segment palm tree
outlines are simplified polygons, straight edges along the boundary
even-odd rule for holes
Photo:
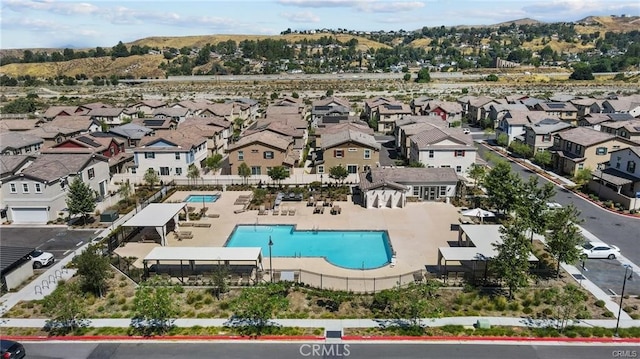
[[[188,166],[187,176],[189,179],[194,181],[194,185],[197,184],[197,178],[200,177],[200,171],[198,167],[193,164],[192,164]]]

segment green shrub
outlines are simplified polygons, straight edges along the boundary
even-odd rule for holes
[[[530,307],[526,306],[528,307],[524,307],[522,310],[523,313],[528,315],[532,313],[533,311]]]
[[[500,311],[504,311],[507,307],[509,303],[508,302],[507,298],[503,296],[499,296],[494,298],[493,303],[495,307],[496,310]]]
[[[607,318],[613,318],[614,316],[614,314],[610,311],[605,311],[602,315]]]
[[[553,312],[551,308],[545,308],[542,312],[545,316],[549,316],[553,314]]]
[[[595,306],[601,308],[605,307],[605,303],[604,300],[598,300],[595,302]]]
[[[519,303],[514,301],[508,304],[508,309],[512,311],[519,311],[520,309],[520,305]]]

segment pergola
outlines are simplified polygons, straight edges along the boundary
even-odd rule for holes
[[[180,211],[185,209],[187,203],[151,203],[122,225],[125,227],[154,227],[161,239],[161,245],[166,247],[167,243],[166,234],[167,224],[172,218],[176,225],[176,231],[178,227],[178,215]]]
[[[500,228],[503,226],[499,225],[460,225],[458,240],[459,247],[438,247],[438,271],[446,275],[448,274],[447,266],[449,262],[471,263],[474,274],[477,269],[484,269],[484,275],[486,280],[487,272],[487,262],[499,254],[493,245],[502,243]],[[530,252],[527,260],[531,263],[537,263],[538,259]]]
[[[235,267],[240,268],[242,272],[251,273],[255,269],[262,269],[262,255],[260,247],[155,247],[143,260],[145,274],[148,278],[150,263],[156,264],[156,272],[160,272],[159,267],[163,265],[169,268],[169,273],[173,272],[171,268],[179,266],[179,273],[174,273],[184,281],[184,276],[196,273],[205,272],[222,266],[234,268]]]

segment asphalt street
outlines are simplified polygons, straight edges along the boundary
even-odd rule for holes
[[[62,227],[4,227],[0,229],[0,243],[4,246],[11,246],[30,247],[42,250],[42,251],[51,252],[57,260],[65,257],[78,247],[95,237],[94,230],[72,230]]]
[[[507,358],[530,359],[562,358],[567,359],[578,358],[583,359],[600,358],[634,358],[640,355],[637,346],[624,345],[584,344],[557,344],[553,345],[534,343],[515,344],[509,345],[489,343],[484,344],[452,343],[325,343],[276,343],[260,342],[250,343],[244,342],[230,343],[198,342],[194,343],[178,342],[166,343],[150,342],[128,343],[103,343],[69,342],[60,343],[44,342],[25,342],[24,345],[29,359],[115,359],[146,358],[228,358],[257,359],[276,358],[280,359],[299,358],[375,358],[395,359],[412,358],[482,359]]]

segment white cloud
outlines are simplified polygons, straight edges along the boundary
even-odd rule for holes
[[[282,5],[299,7],[322,8],[335,8],[339,7],[348,8],[352,8],[360,11],[374,13],[389,13],[411,11],[421,8],[425,6],[424,2],[420,1],[386,1],[370,0],[366,1],[362,0],[279,0],[278,3]]]
[[[640,10],[640,3],[628,1],[594,0],[556,0],[531,4],[523,7],[523,11],[529,13],[553,16],[557,16],[579,14],[591,14],[616,13],[623,11],[635,9],[636,13]]]
[[[70,15],[74,14],[83,15],[98,13],[101,9],[96,6],[88,3],[68,2],[56,2],[48,0],[41,1],[21,0],[2,0],[2,6],[17,12],[21,12],[25,10],[32,10],[45,11],[57,14]]]
[[[358,8],[359,9],[366,12],[383,13],[389,13],[402,12],[413,11],[424,7],[426,5],[422,2],[417,1],[409,2],[375,2],[372,1],[368,2],[364,2],[359,5]]]
[[[304,7],[319,8],[352,7],[356,7],[364,1],[352,0],[280,0],[277,2],[283,5],[289,6]]]
[[[304,11],[300,12],[290,13],[286,12],[279,15],[292,22],[301,23],[316,23],[320,21],[320,18],[311,12],[309,11]]]

